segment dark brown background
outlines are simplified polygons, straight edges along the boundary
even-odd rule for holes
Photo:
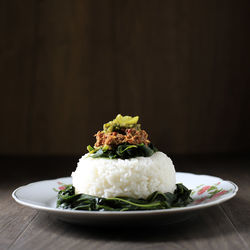
[[[148,131],[154,144],[164,151],[177,154],[230,153],[246,153],[250,151],[249,87],[250,83],[249,59],[250,55],[249,14],[250,1],[95,1],[54,1],[50,0],[36,1],[0,1],[1,30],[0,47],[0,110],[1,114],[0,131],[0,154],[7,155],[21,154],[25,155],[82,154],[87,144],[93,143],[92,135],[107,121],[113,119],[117,113],[139,115],[144,128]]]

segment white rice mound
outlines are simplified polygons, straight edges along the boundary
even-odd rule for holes
[[[155,191],[166,192],[173,192],[176,187],[176,178],[174,165],[169,157],[165,154],[161,152],[156,152],[150,157],[139,157],[128,159],[118,159],[96,158],[89,157],[86,153],[79,161],[75,172],[72,172],[72,182],[75,189],[76,193],[82,193],[107,198],[120,196],[138,198],[146,198]]]

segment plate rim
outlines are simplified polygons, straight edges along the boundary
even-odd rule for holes
[[[95,211],[75,210],[71,210],[59,208],[54,208],[30,203],[22,200],[17,196],[17,192],[21,189],[25,187],[39,183],[50,181],[59,181],[65,178],[72,178],[68,176],[66,177],[61,177],[53,179],[47,179],[34,182],[23,185],[15,189],[12,193],[12,198],[18,203],[24,206],[33,208],[37,210],[42,211],[48,212],[60,215],[60,214],[77,215],[124,215],[157,214],[168,214],[185,212],[189,212],[202,209],[208,208],[213,206],[218,205],[228,200],[233,198],[237,193],[239,188],[235,183],[229,180],[225,180],[219,177],[210,175],[198,174],[187,172],[176,172],[176,174],[184,174],[200,176],[217,178],[223,181],[229,182],[234,188],[233,192],[229,195],[225,197],[220,197],[220,199],[212,201],[208,203],[202,204],[196,204],[195,206],[171,208],[169,209],[145,210],[133,211]]]

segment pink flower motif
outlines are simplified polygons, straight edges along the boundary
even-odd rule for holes
[[[216,186],[220,184],[222,182],[219,182],[215,184]]]
[[[204,186],[203,188],[199,190],[198,195],[200,195],[207,191],[211,186]]]
[[[66,187],[65,186],[61,186],[60,185],[59,190],[64,190]]]
[[[58,181],[57,183],[60,185],[64,183]]]
[[[203,197],[203,198],[195,200],[194,203],[194,204],[198,204],[202,202],[207,199],[207,197]]]
[[[212,200],[228,192],[229,191],[224,190],[222,191],[221,191],[217,193],[212,197],[211,196],[211,200]]]

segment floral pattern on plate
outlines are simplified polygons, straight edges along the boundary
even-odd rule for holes
[[[205,203],[218,199],[218,198],[231,192],[232,192],[232,188],[228,187],[227,188],[227,183],[224,181],[220,181],[222,182],[218,182],[212,185],[208,185],[202,184],[198,186],[192,191],[191,195],[194,200],[192,204],[192,205],[196,205]]]

